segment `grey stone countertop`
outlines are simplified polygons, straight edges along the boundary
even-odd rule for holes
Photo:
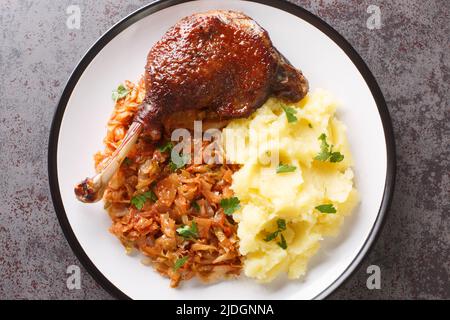
[[[397,148],[397,181],[392,205],[380,237],[360,266],[348,280],[329,297],[333,299],[449,299],[450,243],[450,142],[449,70],[450,54],[450,2],[446,0],[425,1],[413,0],[380,1],[376,0],[351,1],[335,0],[293,0],[298,4],[326,21],[345,37],[361,55],[375,76],[383,92],[392,118]],[[69,290],[66,285],[68,265],[81,265],[67,243],[58,222],[53,207],[48,184],[47,165],[47,148],[50,126],[57,103],[69,75],[85,52],[110,26],[149,1],[145,0],[58,0],[1,0],[0,5],[0,268],[0,299],[111,299],[111,295],[101,288],[81,266],[82,285],[80,290]],[[369,290],[366,285],[367,269],[371,265],[378,265],[381,270],[381,289]],[[67,8],[73,4],[79,6],[81,14],[81,28],[72,30],[67,28]],[[381,27],[373,29],[366,27],[373,10],[373,4],[380,9]]]

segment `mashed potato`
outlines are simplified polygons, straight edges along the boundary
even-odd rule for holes
[[[233,215],[238,224],[238,235],[240,239],[240,252],[246,257],[244,267],[245,274],[262,282],[269,282],[282,273],[286,273],[290,279],[297,279],[305,274],[308,261],[317,251],[324,236],[336,235],[345,216],[349,214],[357,202],[357,193],[353,182],[352,159],[346,137],[346,127],[335,118],[336,102],[326,91],[320,90],[310,94],[297,104],[285,105],[275,99],[270,99],[248,119],[233,120],[224,131],[227,156],[231,161],[242,164],[242,168],[234,174],[232,187],[241,204],[240,209]],[[339,152],[345,157],[339,161],[319,160],[315,159],[324,148],[323,140],[333,149],[328,152]],[[243,139],[242,143],[237,152],[232,152],[229,142],[230,133]],[[276,173],[280,165],[289,165],[288,172]],[[330,209],[336,213],[324,213]],[[273,163],[266,163],[269,157]],[[324,204],[328,209],[322,207],[316,208]]]

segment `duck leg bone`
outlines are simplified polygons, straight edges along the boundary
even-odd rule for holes
[[[139,135],[143,129],[142,123],[138,122],[133,122],[130,126],[128,131],[122,142],[112,155],[110,159],[97,175],[91,178],[87,178],[75,186],[74,191],[78,200],[85,203],[91,203],[99,201],[103,196],[105,190],[110,180],[119,169],[121,164],[137,141]]]

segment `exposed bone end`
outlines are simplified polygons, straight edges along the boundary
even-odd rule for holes
[[[76,196],[79,201],[86,203],[93,203],[99,201],[103,196],[103,195],[105,188],[103,188],[97,184],[95,184],[94,179],[90,178],[87,178],[75,186],[74,191]]]
[[[93,203],[102,199],[104,192],[109,182],[117,171],[118,171],[121,164],[137,141],[139,135],[142,131],[142,124],[135,122],[133,122],[122,142],[98,174],[91,178],[87,178],[75,186],[74,191],[78,200],[85,203]]]

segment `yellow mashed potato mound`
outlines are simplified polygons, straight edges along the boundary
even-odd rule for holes
[[[246,275],[262,282],[268,282],[285,272],[290,279],[297,279],[305,274],[309,260],[318,250],[324,236],[336,235],[345,216],[351,213],[358,201],[357,191],[354,186],[351,155],[346,136],[346,127],[335,116],[337,103],[331,95],[323,90],[315,90],[298,103],[287,105],[272,97],[249,118],[234,120],[225,128],[225,142],[230,132],[240,137],[245,137],[244,145],[228,158],[243,165],[233,176],[232,188],[240,201],[240,209],[234,213],[234,218],[238,223],[238,235],[240,239],[240,252],[245,256],[244,271]],[[321,151],[322,142],[319,138],[322,134],[326,134],[326,142],[333,147],[333,152],[337,151],[344,155],[344,159],[339,162],[321,161],[314,159]],[[315,207],[325,204],[332,205],[336,209],[336,213],[323,213]],[[295,166],[295,171],[280,173],[276,172],[280,164]],[[278,154],[279,162],[268,164],[260,159]],[[279,229],[280,219],[287,226],[279,232],[274,239],[267,241],[268,237]],[[287,247],[283,250],[281,235],[284,239]],[[287,113],[295,116],[297,120],[289,119]],[[258,139],[248,138],[256,134]],[[226,147],[227,157],[230,148]]]

